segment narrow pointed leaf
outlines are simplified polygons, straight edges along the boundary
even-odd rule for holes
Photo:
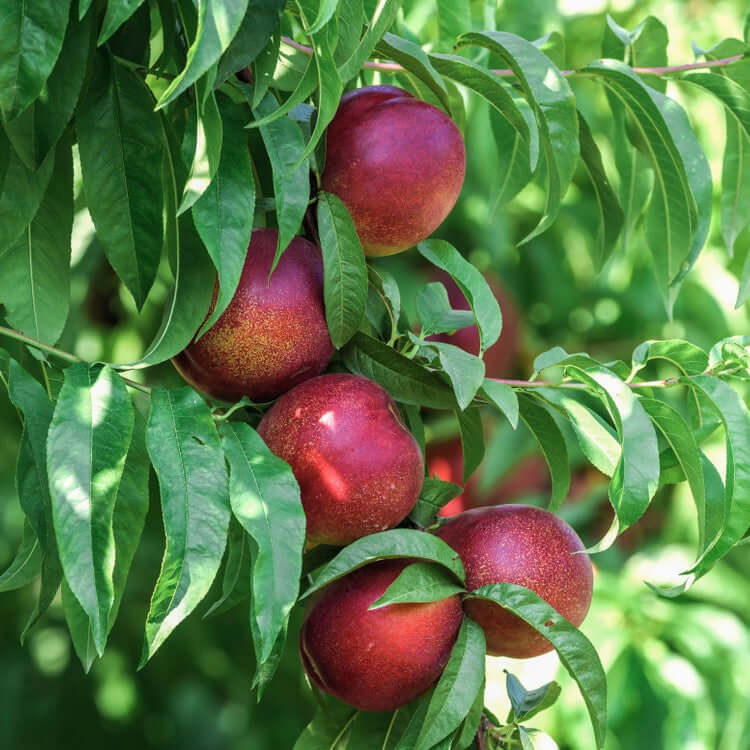
[[[237,422],[227,422],[221,427],[222,442],[230,468],[230,502],[234,515],[254,542],[253,563],[253,591],[251,611],[251,629],[259,666],[268,659],[298,595],[305,535],[305,517],[300,498],[299,487],[288,465],[271,453],[257,433],[248,425]]]
[[[441,564],[449,570],[461,584],[465,582],[465,573],[461,562],[453,550],[438,538],[425,532],[407,529],[394,529],[367,536],[355,541],[336,555],[315,578],[312,584],[304,594],[303,599],[337,579],[371,562],[383,559],[403,557],[425,560]]]
[[[198,336],[210,328],[223,313],[233,298],[240,280],[252,231],[256,190],[246,134],[241,125],[246,116],[245,108],[234,104],[224,97],[219,98],[219,107],[225,124],[218,170],[207,189],[194,205],[192,211],[195,226],[218,274],[219,291],[212,313],[201,328]]]
[[[133,431],[133,408],[124,382],[111,368],[81,364],[73,364],[67,369],[50,427],[47,460],[53,516],[60,559],[67,582],[91,621],[95,647],[100,655],[103,651],[108,631],[109,618],[114,602],[113,576],[115,553],[113,522],[114,507]],[[82,447],[80,451],[70,452],[73,445]]]
[[[99,45],[103,44],[131,17],[143,2],[143,0],[108,0],[106,10],[98,40]]]
[[[550,510],[558,509],[567,496],[571,480],[569,459],[564,437],[547,408],[539,400],[527,395],[521,395],[519,399],[520,415],[521,419],[528,428],[536,441],[549,469],[552,485],[549,507]]]
[[[461,585],[457,584],[453,575],[442,566],[427,562],[409,564],[389,586],[380,598],[374,601],[368,609],[373,610],[392,604],[397,604],[438,601],[466,591]]]
[[[484,682],[485,640],[483,629],[467,616],[463,621],[449,660],[432,694],[423,725],[416,744],[416,750],[428,750],[455,731],[470,711]]]
[[[166,89],[159,100],[156,108],[163,108],[191,86],[207,71],[215,64],[226,50],[239,30],[248,6],[248,0],[198,0],[198,22],[195,36],[189,48],[185,67]]]
[[[547,168],[547,200],[544,214],[536,228],[523,241],[525,242],[540,234],[548,228],[558,214],[563,196],[573,175],[579,155],[578,127],[575,99],[569,85],[552,61],[531,43],[513,34],[487,31],[466,33],[460,36],[456,46],[477,45],[485,47],[502,58],[514,72],[535,114],[540,132],[540,138]]]
[[[138,307],[142,306],[154,281],[161,254],[163,232],[162,221],[163,193],[161,169],[164,151],[162,132],[159,115],[153,112],[153,97],[140,77],[118,64],[107,55],[100,52],[94,63],[94,77],[81,102],[76,118],[84,190],[91,216],[110,263],[133,296]]]
[[[489,378],[485,378],[480,391],[480,395],[488,400],[500,411],[505,415],[513,429],[517,428],[519,417],[519,410],[518,397],[512,387],[508,385]]]
[[[146,633],[141,663],[142,667],[180,622],[188,616],[208,592],[220,566],[226,543],[230,516],[227,474],[221,444],[207,405],[193,389],[166,390],[157,388],[152,391],[150,412],[146,432],[146,446],[159,481],[166,542],[166,549],[159,577],[154,590],[146,623]]]
[[[603,746],[606,733],[607,709],[606,677],[598,656],[592,644],[584,635],[534,592],[521,586],[508,583],[487,585],[473,592],[472,596],[494,602],[518,616],[550,641],[555,648],[562,664],[578,685],[589,712],[597,747]]]
[[[42,556],[40,546],[33,528],[27,520],[24,524],[23,538],[15,556],[11,562],[0,575],[0,593],[14,590],[24,587],[40,575]]]
[[[345,205],[336,195],[321,192],[318,198],[317,218],[324,268],[324,298],[328,330],[335,347],[340,348],[347,343],[358,329],[364,315],[368,289],[367,267],[363,251],[352,220]]]
[[[0,110],[7,119],[11,119],[28,106],[40,93],[56,62],[61,50],[69,16],[70,0],[51,2],[47,0],[6,0],[2,7],[2,33],[0,37]]]
[[[73,218],[73,169],[70,138],[66,138],[58,144],[54,158],[54,169],[36,214],[31,222],[12,244],[0,249],[0,303],[6,307],[6,319],[11,326],[38,340],[51,344],[57,341],[64,327],[69,306],[71,233]]]
[[[367,26],[367,30],[348,59],[339,66],[339,73],[342,80],[345,84],[358,75],[363,63],[371,56],[376,45],[390,26],[395,22],[400,3],[396,0],[378,0],[377,4]]]

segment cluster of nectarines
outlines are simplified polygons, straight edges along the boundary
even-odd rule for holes
[[[320,248],[300,236],[294,239],[269,277],[278,237],[275,229],[254,230],[239,285],[229,306],[214,325],[173,360],[188,383],[213,397],[230,401],[246,396],[257,402],[277,399],[257,428],[269,448],[289,464],[298,482],[307,522],[307,544],[340,545],[402,524],[419,497],[425,472],[423,456],[416,440],[402,422],[397,405],[380,385],[354,374],[324,373],[334,353],[326,326],[323,298],[323,267]],[[312,683],[361,710],[390,711],[416,698],[434,684],[446,664],[465,612],[485,629],[488,653],[527,657],[551,649],[551,644],[529,626],[497,605],[452,596],[440,601],[392,605],[369,609],[409,563],[408,559],[386,559],[360,568],[326,587],[312,604],[300,636],[301,660]],[[380,256],[402,251],[427,237],[451,211],[463,183],[465,160],[463,139],[457,127],[444,112],[391,86],[371,86],[345,95],[327,133],[326,163],[321,187],[339,196],[350,212],[366,256]],[[489,583],[510,582],[530,587],[577,626],[591,602],[591,565],[574,531],[556,516],[531,506],[507,506],[471,510],[448,519],[436,532],[463,560],[469,591]],[[516,343],[505,339],[502,346],[486,353],[489,375],[505,368]],[[445,339],[478,354],[478,333],[473,327]],[[454,284],[445,278],[453,306],[469,307]],[[505,305],[506,318],[516,313]]]

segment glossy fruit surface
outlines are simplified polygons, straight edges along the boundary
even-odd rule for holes
[[[372,256],[390,255],[406,249],[426,238],[440,225],[454,206],[463,184],[465,169],[465,149],[462,135],[451,119],[441,110],[396,87],[388,86],[370,86],[353,91],[343,96],[338,111],[326,131],[326,163],[322,178],[322,188],[340,197],[349,210],[366,254]]]
[[[560,518],[540,508],[522,505],[502,505],[469,510],[451,518],[439,529],[438,536],[457,551],[465,567],[467,578],[467,589],[471,591],[487,584],[508,582],[527,587],[536,593],[576,626],[580,626],[588,611],[592,596],[593,576],[591,562],[586,554],[580,554],[584,547],[574,530]],[[464,604],[466,613],[480,624],[485,631],[488,655],[522,658],[536,656],[552,650],[550,642],[517,616],[491,602],[467,599]]]
[[[368,609],[386,590],[411,560],[387,560],[368,565],[327,586],[312,607],[300,632],[300,652],[303,665],[312,682],[322,690],[357,708],[367,711],[392,711],[412,701],[431,687],[438,678],[450,656],[463,616],[459,597],[454,596],[437,602],[389,605],[375,610]]]
[[[265,415],[258,428],[259,433],[272,451],[289,463],[301,489],[301,496],[307,519],[307,537],[310,544],[344,545],[362,536],[396,526],[409,512],[418,498],[424,478],[423,458],[417,442],[401,421],[396,404],[381,386],[363,377],[349,374],[327,374],[307,381],[281,397]]]

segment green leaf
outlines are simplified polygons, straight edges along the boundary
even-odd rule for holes
[[[305,515],[301,504],[299,487],[289,466],[270,451],[256,432],[248,425],[237,422],[226,422],[221,427],[222,443],[230,468],[230,502],[234,515],[254,542],[252,569],[253,573],[251,629],[259,666],[267,660],[298,596],[305,534]]]
[[[248,99],[252,110],[265,98],[269,88],[273,83],[273,77],[279,56],[281,36],[278,30],[271,37],[267,45],[257,56],[251,66],[253,78],[252,96]],[[252,127],[252,123],[245,127]]]
[[[165,210],[166,224],[165,239],[174,274],[174,285],[165,308],[161,326],[140,362],[121,366],[125,369],[139,369],[163,362],[183,350],[190,342],[206,317],[212,300],[213,286],[205,281],[215,275],[212,263],[195,230],[191,216],[187,214],[176,217],[180,161],[173,148],[166,149],[162,167],[165,190]],[[165,138],[169,137],[165,129]]]
[[[490,378],[485,378],[479,393],[479,395],[487,399],[500,411],[505,415],[514,431],[518,425],[519,415],[519,407],[518,398],[515,392],[511,386],[499,382]]]
[[[350,371],[375,381],[384,387],[396,401],[406,404],[442,409],[453,409],[456,405],[452,390],[435,374],[381,342],[358,331],[343,350],[344,363]]]
[[[439,563],[450,571],[461,584],[465,583],[465,573],[461,561],[452,549],[444,542],[434,535],[420,531],[408,529],[394,529],[372,534],[357,540],[339,552],[318,574],[302,597],[307,597],[330,583],[367,564],[378,560],[392,558],[411,558]]]
[[[337,112],[343,89],[343,83],[338,72],[334,58],[335,41],[331,38],[334,34],[335,23],[314,36],[311,41],[314,52],[314,58],[318,79],[317,111],[314,128],[309,140],[299,160],[308,158],[314,152],[324,133],[326,128]]]
[[[79,363],[68,367],[49,430],[47,460],[53,516],[60,560],[68,584],[91,621],[95,648],[101,656],[106,642],[110,614],[114,603],[113,569],[115,556],[113,516],[116,499],[133,431],[133,409],[124,381],[109,367]],[[71,445],[81,446],[82,450],[71,453]]]
[[[701,375],[692,378],[691,382],[714,407],[726,431],[726,457],[724,515],[721,531],[691,570],[699,576],[706,572],[737,543],[745,536],[750,525],[750,454],[750,412],[739,394],[729,385],[713,376]]]
[[[62,47],[69,16],[70,0],[51,2],[47,0],[7,0],[3,4],[2,23],[3,31],[0,37],[0,108],[5,118],[11,120],[36,99],[53,69]]]
[[[532,690],[527,690],[513,674],[506,672],[506,687],[513,713],[512,721],[517,722],[525,721],[554,704],[561,692],[561,688],[557,682],[551,682]]]
[[[616,515],[614,525],[620,533],[637,521],[646,510],[658,487],[660,465],[658,443],[654,427],[642,405],[631,389],[610,370],[604,367],[590,367],[586,371],[574,366],[566,368],[566,372],[577,381],[587,384],[598,394],[606,406],[615,425],[622,447],[622,451],[610,484],[610,499]],[[610,538],[608,534],[608,538],[594,549],[604,549]]]
[[[334,53],[334,57],[337,65],[341,65],[353,54],[359,43],[365,18],[363,0],[340,0],[338,11],[336,15],[336,22],[338,29],[338,43]]]
[[[286,117],[282,117],[260,127],[261,134],[272,168],[274,193],[279,236],[277,251],[272,267],[274,269],[283,252],[298,232],[304,216],[310,196],[309,167],[307,161],[301,158],[304,148],[302,133],[297,123]],[[269,94],[254,110],[255,116],[266,116],[272,113],[277,107],[274,97]]]
[[[131,566],[144,527],[149,502],[148,483],[150,466],[145,445],[145,422],[136,410],[132,438],[119,485],[117,489],[112,523],[114,535],[115,558],[112,576],[114,598],[107,625],[107,634],[111,631],[117,616]],[[87,673],[97,656],[91,622],[67,583],[63,580],[62,591],[63,609],[75,650]]]
[[[4,128],[17,153],[31,169],[41,166],[48,154],[53,150],[71,119],[79,98],[89,59],[90,44],[93,27],[93,16],[87,16],[80,23],[72,6],[68,28],[59,57],[38,98],[14,119],[4,123]]]
[[[387,58],[401,64],[406,70],[428,86],[443,107],[449,114],[452,112],[451,103],[445,83],[426,53],[415,43],[387,32],[376,46],[376,52],[379,56]]]
[[[461,410],[467,409],[482,386],[485,378],[485,367],[482,359],[452,344],[430,341],[426,341],[422,343],[425,348],[433,350],[437,352],[440,365],[450,380],[458,403]]]
[[[196,33],[188,51],[186,65],[177,77],[173,79],[158,101],[157,109],[164,107],[192,85],[215,64],[226,50],[239,30],[248,6],[248,0],[198,0],[198,20]]]
[[[19,238],[35,216],[44,197],[52,175],[55,163],[55,151],[50,151],[39,168],[35,171],[28,168],[7,141],[4,131],[0,127],[0,165],[4,165],[4,179],[0,169],[0,259],[8,249]]]
[[[47,472],[47,436],[53,412],[53,407],[41,385],[14,360],[9,360],[7,382],[10,401],[24,416],[24,428],[18,458],[16,477],[16,485],[21,506],[39,542],[42,556],[40,590],[36,605],[24,628],[22,638],[50,605],[60,585],[62,574],[53,524],[51,503]]]
[[[727,113],[726,120],[727,137],[722,175],[722,233],[731,257],[737,236],[750,221],[746,209],[750,204],[745,185],[750,179],[744,160],[748,153],[750,130],[750,93],[743,86],[726,76],[713,73],[696,73],[685,76],[681,79],[711,93],[724,104]]]
[[[427,750],[454,732],[469,713],[484,682],[485,644],[484,632],[480,626],[469,618],[465,616],[449,660],[432,694],[423,725],[414,750]]]
[[[24,524],[22,541],[14,558],[5,570],[0,575],[0,592],[12,591],[26,586],[40,575],[42,559],[41,549],[35,533],[27,519]]]
[[[669,286],[676,280],[689,260],[695,241],[701,239],[704,211],[699,219],[696,198],[705,198],[705,186],[701,185],[700,196],[695,195],[693,184],[705,177],[705,156],[689,126],[684,111],[677,103],[644,84],[630,68],[613,60],[591,62],[582,70],[600,79],[620,100],[627,109],[642,136],[656,174],[655,187],[648,212],[647,237],[652,253],[661,290],[666,299]],[[689,177],[688,168],[693,174],[693,180]]]
[[[437,0],[438,30],[439,46],[441,50],[452,50],[457,37],[472,26],[471,11],[471,6],[463,0]]]
[[[408,517],[416,524],[423,527],[428,527],[434,522],[439,510],[453,499],[462,493],[463,488],[459,485],[436,478],[428,477],[424,480],[419,499]]]
[[[63,579],[61,589],[61,596],[63,612],[71,637],[75,652],[81,662],[85,673],[88,674],[97,657],[97,653],[94,643],[90,621],[88,617],[65,580]]]
[[[622,451],[620,443],[613,429],[596,413],[578,401],[564,394],[559,396],[556,402],[565,409],[566,414],[575,433],[582,451],[588,460],[600,471],[611,478],[614,474],[621,456]]]
[[[225,126],[218,169],[208,188],[193,206],[192,213],[195,226],[218,274],[219,292],[211,314],[199,331],[198,337],[212,326],[224,312],[234,296],[240,280],[252,231],[256,189],[246,135],[242,125],[246,111],[244,107],[232,103],[225,97],[219,95],[219,107]]]
[[[222,581],[222,593],[219,599],[204,613],[203,619],[228,611],[245,599],[250,596],[252,587],[251,552],[251,542],[249,536],[236,519],[231,519],[230,524],[225,563]]]
[[[706,499],[701,454],[693,431],[679,412],[668,404],[659,400],[641,397],[639,402],[674,453],[687,479],[697,511],[700,533],[704,532],[706,525]],[[706,540],[700,537],[699,548],[703,549]]]
[[[416,308],[418,317],[422,325],[421,338],[438,333],[451,333],[474,324],[475,320],[474,314],[469,310],[453,310],[445,287],[440,281],[428,284],[419,291],[416,298]]]
[[[600,270],[609,257],[617,242],[624,220],[623,214],[618,198],[611,185],[604,169],[601,154],[586,121],[579,112],[578,116],[579,126],[579,136],[581,148],[581,158],[589,174],[597,203],[599,222],[596,237],[596,254],[594,258],[595,269]]]
[[[458,422],[458,430],[461,437],[461,449],[463,453],[464,464],[463,479],[464,483],[478,469],[484,457],[484,431],[482,427],[482,416],[479,408],[474,408],[456,412],[456,418]]]
[[[408,565],[389,586],[380,598],[371,604],[369,609],[373,610],[392,604],[400,604],[420,602],[432,602],[441,600],[466,591],[463,587],[457,584],[453,575],[442,566],[429,562],[422,562]]]
[[[367,26],[367,30],[348,59],[339,65],[339,75],[345,84],[358,75],[363,64],[371,56],[376,45],[396,19],[400,3],[396,0],[378,0],[372,16]]]
[[[472,592],[472,596],[494,602],[516,615],[549,640],[557,652],[562,664],[578,685],[587,707],[594,732],[597,747],[603,747],[606,731],[607,716],[606,703],[606,676],[594,647],[584,635],[534,592],[521,586],[507,583],[489,585]]]
[[[318,11],[316,16],[310,27],[305,30],[308,35],[316,34],[331,20],[339,5],[342,0],[320,0],[318,7]]]
[[[191,110],[192,116],[188,128],[194,127],[186,133],[188,152],[192,154],[192,161],[187,181],[184,186],[181,200],[178,210],[178,216],[191,208],[210,186],[219,167],[219,161],[222,153],[223,125],[215,94],[212,89],[212,74],[199,79],[194,88],[196,101]]]
[[[308,61],[304,71],[293,91],[280,106],[272,96],[269,100],[270,105],[264,108],[265,114],[260,116],[259,107],[263,108],[263,103],[267,95],[263,97],[257,97],[255,91],[247,87],[240,86],[248,100],[252,100],[252,106],[254,121],[248,124],[246,128],[259,128],[271,123],[287,115],[296,107],[301,104],[312,95],[318,83],[317,76],[317,70],[314,60],[304,57]],[[271,84],[278,84],[278,81],[271,81]]]
[[[486,100],[494,109],[520,137],[528,151],[529,157],[528,161],[531,172],[536,168],[539,152],[538,128],[533,117],[529,118],[523,110],[523,104],[513,96],[512,89],[501,81],[499,77],[466,58],[455,55],[431,54],[429,60],[438,72],[468,88]]]
[[[144,0],[108,0],[106,10],[98,40],[98,45],[104,44],[135,12]]]
[[[480,355],[497,341],[502,329],[502,318],[499,305],[487,282],[478,269],[465,259],[454,247],[444,240],[427,240],[418,244],[417,249],[424,258],[451,276],[467,300],[475,317],[480,336]]]
[[[69,307],[71,234],[73,217],[73,170],[70,138],[64,138],[58,145],[54,158],[54,170],[37,212],[30,224],[11,245],[0,248],[0,265],[4,271],[0,275],[0,301],[6,308],[5,316],[11,326],[38,340],[52,345],[57,341],[64,327]],[[10,168],[6,180],[10,183],[11,175]]]
[[[217,82],[221,83],[233,74],[249,65],[254,61],[258,60],[270,38],[279,25],[279,18],[285,4],[285,0],[249,0],[245,14],[239,29],[219,62],[217,77]],[[255,76],[256,86],[259,78]],[[261,95],[258,100],[262,99]]]
[[[696,345],[684,340],[648,340],[639,345],[633,352],[632,359],[632,377],[642,369],[651,361],[655,359],[662,359],[670,362],[685,375],[696,375],[705,372],[709,365],[709,359],[705,351]]]
[[[540,132],[542,147],[547,167],[547,200],[544,215],[535,229],[523,239],[523,243],[540,234],[550,226],[559,212],[562,198],[575,170],[579,153],[578,128],[574,96],[567,81],[552,61],[531,43],[513,34],[487,31],[467,33],[458,38],[457,46],[474,45],[485,47],[505,61],[513,71],[535,114]]]
[[[142,667],[180,622],[192,611],[208,592],[220,565],[226,542],[230,516],[227,473],[220,441],[207,405],[191,388],[168,390],[157,388],[151,392],[151,406],[146,433],[146,445],[159,481],[166,542],[166,549],[159,577],[152,595],[141,662]]]
[[[324,707],[318,709],[312,721],[306,727],[293,746],[293,750],[345,750],[346,744],[346,737],[353,723],[361,713],[343,703],[328,701]]]
[[[501,178],[498,190],[491,213],[494,214],[497,210],[515,197],[531,180],[533,173],[530,162],[530,153],[535,149],[538,157],[538,128],[531,109],[525,100],[517,96],[513,98],[529,126],[532,142],[527,146],[521,134],[494,107],[488,112],[498,159],[497,169]]]
[[[340,348],[349,341],[358,329],[365,312],[368,284],[367,268],[362,247],[347,208],[338,197],[322,191],[318,198],[317,213],[319,234],[324,266],[324,298],[328,330],[335,348]]]
[[[475,701],[461,726],[456,738],[451,746],[452,750],[467,750],[467,748],[472,747],[479,729],[484,709],[485,687],[485,681],[483,681],[475,699]]]
[[[543,402],[531,396],[523,394],[519,396],[520,418],[528,428],[536,441],[549,469],[552,485],[549,507],[551,511],[557,510],[567,496],[571,481],[569,460],[565,440],[560,429]]]
[[[163,236],[162,215],[163,204],[162,167],[164,148],[159,115],[153,112],[153,98],[148,88],[140,77],[117,63],[107,54],[97,53],[94,64],[94,77],[81,101],[76,118],[76,130],[79,144],[84,191],[91,216],[110,263],[132,295],[138,307],[142,306],[155,279],[161,253]]]

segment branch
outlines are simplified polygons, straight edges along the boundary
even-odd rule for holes
[[[708,68],[726,67],[743,59],[745,54],[739,54],[730,57],[717,60],[701,61],[672,66],[656,67],[632,67],[634,73],[659,76],[680,72]],[[390,61],[364,61],[362,68],[394,72],[404,72],[405,68],[400,64]],[[282,42],[304,54],[311,56],[315,53],[313,49],[286,36],[282,36]],[[491,72],[500,77],[514,77],[515,73],[509,69],[492,69]],[[575,69],[561,70],[562,76],[571,76],[579,72]]]
[[[80,363],[86,361],[76,355],[62,350],[58,348],[44,343],[36,339],[30,337],[16,330],[4,326],[0,326],[0,335],[20,342],[51,355],[68,363]],[[129,386],[144,393],[150,394],[151,388],[121,375],[123,381]]]

